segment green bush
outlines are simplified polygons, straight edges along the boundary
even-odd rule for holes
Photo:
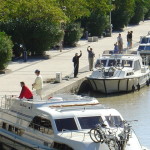
[[[61,30],[60,29],[60,25],[49,22],[41,21],[40,23],[35,21],[21,20],[12,20],[14,21],[4,22],[6,23],[1,23],[0,28],[7,33],[7,34],[12,36],[12,39],[14,43],[22,44],[26,49],[28,51],[32,53],[32,55],[41,55],[47,50],[56,44],[61,40],[63,35],[63,31]]]
[[[12,55],[12,49],[13,45],[10,37],[5,34],[7,33],[4,32],[0,32],[0,70],[2,70],[6,68],[7,64],[11,59]]]
[[[78,23],[69,23],[71,24],[67,24],[66,27],[64,39],[64,45],[67,46],[75,46],[76,44],[76,42],[78,42],[83,34],[83,30],[84,29],[80,28],[80,24]]]
[[[102,13],[98,13],[94,12],[96,13],[92,13],[88,20],[87,26],[88,30],[88,31],[91,35],[92,36],[101,36],[103,32],[108,25],[108,19],[106,15],[102,15]]]

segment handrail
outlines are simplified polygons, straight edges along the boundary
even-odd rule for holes
[[[89,136],[89,132],[85,133],[87,132],[75,131],[74,131],[66,129],[62,129],[62,131],[61,135],[65,132],[63,131],[67,131],[71,132],[71,134],[70,138],[74,137],[73,136],[73,132],[81,134],[83,134],[83,140],[82,141],[86,140],[85,139],[85,135],[88,134]]]

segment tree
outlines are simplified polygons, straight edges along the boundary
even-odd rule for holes
[[[0,32],[0,70],[2,70],[6,68],[7,64],[11,59],[12,55],[12,49],[13,45],[10,37],[5,34],[4,32]]]
[[[133,24],[139,24],[139,23],[142,19],[144,22],[144,18],[145,6],[145,1],[143,0],[135,0],[135,6],[134,13],[135,13],[133,17],[131,18],[130,23]]]
[[[145,3],[145,19],[150,19],[150,0],[146,0],[144,1]]]
[[[134,0],[116,0],[111,4],[113,4],[115,8],[112,12],[112,20],[113,28],[119,30],[124,28],[124,26],[127,26],[131,18],[134,14],[134,10],[135,4]]]
[[[80,27],[80,24],[78,23],[69,23],[71,24],[67,24],[65,31],[64,41],[64,45],[71,46],[75,46],[77,41],[79,41],[79,40],[81,37],[83,33],[83,31]]]
[[[88,6],[89,11],[90,9],[90,15],[87,17],[82,18],[82,26],[86,29],[84,30],[88,30],[92,36],[100,36],[105,29],[109,26],[109,12],[111,11],[112,7],[111,7],[109,2],[111,1],[105,0],[100,0],[102,1],[96,0],[87,0]]]
[[[0,13],[0,18],[1,22],[0,25],[0,29],[7,32],[10,36],[11,34],[14,43],[19,43],[24,45],[27,49],[28,50],[32,52],[32,54],[41,54],[46,50],[52,46],[59,42],[63,34],[63,32],[60,28],[60,24],[61,20],[66,21],[66,17],[60,8],[55,0],[12,0],[1,0]]]
[[[62,8],[62,9],[64,13],[67,17],[67,19],[68,17],[67,22],[71,22],[71,23],[79,19],[80,18],[82,18],[84,16],[88,16],[90,13],[88,8],[87,7],[87,1],[85,0],[57,0],[59,4],[60,8]]]

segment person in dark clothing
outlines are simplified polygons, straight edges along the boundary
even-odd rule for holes
[[[29,88],[26,86],[24,82],[20,82],[20,84],[22,88],[19,98],[21,99],[24,98],[29,99],[33,99],[33,95]]]
[[[131,47],[130,46],[130,31],[128,31],[127,38],[127,48]]]
[[[80,50],[80,55],[78,57],[78,53],[74,54],[76,55],[74,56],[72,62],[73,60],[74,66],[74,78],[76,78],[78,73],[79,65],[79,59],[82,55],[82,52]]]
[[[133,31],[130,31],[129,37],[129,41],[130,43],[129,48],[132,48],[132,37]]]

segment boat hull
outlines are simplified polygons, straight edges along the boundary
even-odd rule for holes
[[[130,92],[136,90],[140,90],[140,88],[141,88],[147,84],[149,85],[149,80],[147,76],[140,76],[142,77],[130,78],[124,78],[118,79],[106,78],[99,79],[93,78],[88,77],[87,79],[89,80],[91,86],[94,91],[97,91],[108,94],[109,93],[127,92]]]

